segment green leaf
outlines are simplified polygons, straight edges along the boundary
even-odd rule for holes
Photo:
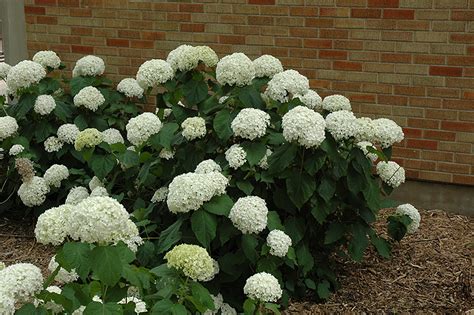
[[[118,282],[121,277],[122,269],[122,265],[121,261],[120,256],[116,247],[110,246],[97,246],[91,251],[90,258],[91,268],[95,276],[102,282],[107,285],[114,286]]]
[[[382,150],[386,157],[386,160],[390,160],[392,156],[392,148],[390,145],[390,147],[382,149]]]
[[[40,143],[47,139],[49,136],[55,133],[55,131],[51,125],[49,123],[45,122],[44,123],[38,124],[35,127],[35,136],[36,142]]]
[[[266,145],[262,143],[258,142],[243,142],[242,146],[246,152],[246,158],[250,166],[257,165],[264,156],[265,156],[267,149]]]
[[[374,233],[370,236],[370,240],[372,244],[380,255],[385,258],[390,258],[391,253],[391,249],[390,245],[388,241],[381,237],[379,237]]]
[[[326,280],[324,280],[318,284],[317,292],[318,296],[322,299],[326,299],[329,298],[331,292],[330,291],[330,283]]]
[[[27,93],[29,94],[23,94],[16,105],[12,106],[13,112],[14,110],[14,115],[17,120],[23,118],[33,107],[35,103],[37,96],[34,94]]]
[[[70,117],[72,116],[72,110],[71,106],[65,103],[60,101],[56,101],[56,106],[54,110],[55,115],[61,120],[64,122],[67,122]]]
[[[400,241],[405,236],[407,232],[407,228],[412,221],[407,215],[400,216],[396,215],[398,216],[389,216],[387,219],[387,223],[388,223],[387,227],[388,233],[393,240]]]
[[[316,190],[316,186],[314,178],[309,175],[305,173],[301,173],[293,172],[291,176],[286,179],[286,183],[287,189],[288,194],[293,203],[300,209],[311,197]]]
[[[181,239],[182,234],[180,230],[183,220],[180,216],[176,222],[175,222],[163,231],[160,234],[158,242],[156,246],[157,247],[156,252],[156,254],[160,254],[165,252],[169,249]]]
[[[231,128],[231,116],[229,111],[230,110],[224,109],[216,113],[215,117],[213,121],[213,127],[217,135],[221,140],[225,141],[229,140],[233,133],[232,129]]]
[[[273,314],[280,315],[281,313],[279,309],[280,306],[278,304],[272,303],[265,303],[264,305],[266,309],[267,309],[273,312]]]
[[[95,77],[85,77],[79,76],[71,79],[70,83],[71,91],[72,95],[75,96],[79,91],[85,87],[93,85],[96,79]]]
[[[74,124],[81,130],[87,129],[88,125],[86,118],[82,115],[78,115],[74,120]]]
[[[250,182],[251,181],[237,181],[236,184],[237,187],[243,192],[247,195],[251,195],[252,191],[253,191],[254,187]]]
[[[105,303],[105,304],[98,302],[90,302],[86,307],[83,313],[85,315],[116,315],[123,314],[121,305],[120,305],[116,303]]]
[[[47,315],[48,313],[43,307],[37,308],[32,304],[30,303],[23,305],[20,309],[16,310],[14,314],[19,315]]]
[[[342,238],[345,232],[345,226],[342,224],[338,222],[334,222],[329,225],[329,226],[325,234],[325,237],[324,244],[330,244],[337,241]]]
[[[70,271],[70,270],[75,269],[76,273],[84,280],[86,279],[91,267],[90,264],[90,245],[85,243],[73,242],[69,242],[64,244],[62,248],[58,252],[55,259],[62,267]]]
[[[349,167],[348,170],[347,179],[347,183],[349,190],[355,194],[356,194],[361,191],[365,188],[365,179],[364,175],[357,172],[353,167]]]
[[[199,209],[192,214],[191,219],[191,227],[197,239],[204,247],[209,248],[211,241],[215,239],[217,227],[217,221],[216,216],[212,214],[201,209]]]
[[[140,169],[138,176],[139,183],[142,184],[146,181],[150,173],[150,170],[152,162],[148,161],[150,162],[145,163]]]
[[[125,150],[122,154],[119,154],[117,155],[121,163],[122,162],[125,166],[127,168],[128,168],[139,165],[139,157],[137,153],[133,151],[129,150]]]
[[[268,159],[269,167],[269,172],[273,174],[279,173],[286,169],[292,163],[296,156],[298,147],[296,145],[287,143],[279,147],[270,155]]]
[[[306,275],[314,266],[314,259],[307,245],[308,244],[300,244],[296,249],[296,255],[298,263],[299,266],[303,269],[303,273]]]
[[[90,164],[91,168],[96,176],[100,179],[102,179],[106,177],[113,169],[116,164],[117,163],[115,158],[111,155],[104,155],[106,156],[98,155],[94,155],[93,159],[90,162]]]
[[[203,286],[199,283],[194,281],[191,284],[191,291],[192,295],[199,303],[199,304],[203,306],[203,308],[199,311],[204,312],[207,310],[213,310],[215,307],[213,300],[208,290]]]
[[[336,184],[333,180],[326,177],[323,177],[319,186],[317,190],[320,196],[327,202],[333,197],[336,190]]]
[[[180,304],[174,304],[171,310],[171,313],[174,315],[187,315],[188,313],[188,312],[185,306]]]
[[[184,90],[184,94],[188,103],[191,105],[195,105],[199,103],[208,97],[208,86],[205,81],[192,79],[183,85]]]
[[[315,152],[306,157],[305,161],[304,162],[304,169],[312,176],[313,176],[321,169],[324,164],[326,160],[326,155],[320,150],[319,150]]]
[[[376,154],[380,160],[387,161],[388,161],[388,159],[386,155],[382,152],[371,146],[368,146],[367,149],[368,152],[371,153]]]
[[[55,79],[50,77],[46,77],[39,82],[38,86],[39,90],[39,94],[51,94],[58,90],[61,86],[61,85],[59,81]]]
[[[277,229],[280,230],[285,231],[285,229],[278,214],[278,212],[274,211],[269,211],[267,217],[267,226],[270,231]]]
[[[256,248],[258,244],[258,241],[253,235],[249,234],[243,234],[242,237],[242,241],[241,243],[242,249],[245,255],[249,260],[251,262],[254,264],[257,261],[258,255]]]
[[[306,278],[304,281],[305,285],[310,289],[312,290],[316,290],[316,284],[312,279]]]
[[[256,306],[257,308],[256,301],[254,300],[249,298],[247,299],[246,299],[243,305],[244,314],[247,315],[253,315],[255,314]]]
[[[229,215],[230,211],[234,204],[231,198],[226,194],[222,195],[213,197],[210,201],[204,204],[203,207],[206,211],[216,215],[225,216],[227,217]]]
[[[172,141],[175,136],[175,132],[179,129],[179,125],[175,123],[166,123],[161,129],[159,133],[155,135],[150,138],[150,142],[154,147],[161,146],[167,149],[171,149],[171,145]]]
[[[364,252],[367,247],[369,243],[367,236],[367,227],[360,223],[356,223],[351,226],[351,233],[352,237],[348,247],[348,251],[352,259],[359,262],[362,260]]]
[[[292,216],[287,219],[284,224],[286,233],[289,235],[292,240],[293,245],[295,245],[300,242],[303,238],[305,231],[306,231],[307,223],[303,218],[299,217]]]
[[[151,310],[151,314],[154,315],[159,315],[166,314],[170,313],[175,303],[168,299],[163,299],[154,304]]]
[[[243,88],[239,89],[238,97],[244,106],[244,107],[261,108],[263,107],[263,101],[259,91],[258,91],[251,85],[250,85]]]

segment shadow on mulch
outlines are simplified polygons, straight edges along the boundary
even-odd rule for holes
[[[293,302],[285,314],[362,313],[459,313],[474,309],[473,277],[474,261],[474,219],[437,210],[431,211],[420,211],[422,218],[421,226],[418,232],[403,239],[401,243],[394,246],[392,258],[387,260],[380,257],[373,251],[368,252],[363,263],[356,263],[348,261],[338,261],[337,266],[341,288],[324,304],[317,304],[309,302]],[[45,273],[50,259],[55,252],[51,246],[40,245],[35,242],[32,223],[16,222],[0,219],[0,260],[8,265],[19,262],[30,262],[41,268]],[[391,211],[383,210],[376,228],[382,232],[385,228],[385,220]]]

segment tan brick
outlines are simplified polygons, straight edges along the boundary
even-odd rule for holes
[[[425,86],[444,86],[445,82],[445,78],[443,77],[428,77],[416,76],[414,77],[413,78],[413,83],[416,87],[418,85]]]
[[[431,171],[420,171],[419,174],[419,179],[427,180],[431,181],[442,182],[451,182],[452,178],[452,175],[450,174],[443,173]]]
[[[396,51],[405,52],[428,53],[430,49],[430,44],[426,43],[418,43],[398,42],[396,46]]]
[[[461,32],[465,30],[466,22],[458,21],[433,21],[432,24],[433,31],[457,31]]]
[[[352,29],[354,30],[350,30],[350,38],[357,39],[380,40],[381,36],[381,32],[378,30],[360,30]]]
[[[392,106],[393,114],[393,115],[397,116],[414,117],[423,117],[424,113],[424,110],[420,108],[416,108],[403,106]]]
[[[417,10],[415,13],[415,18],[421,20],[449,20],[450,14],[451,13],[447,10]]]
[[[388,74],[382,73],[380,74],[379,75],[379,82],[382,83],[400,84],[404,84],[408,85],[410,84],[412,80],[411,76],[407,75],[395,74]]]
[[[363,71],[366,72],[370,72],[389,73],[393,73],[394,71],[394,66],[393,64],[379,63],[364,63],[363,66]]]
[[[456,54],[461,55],[465,53],[465,49],[464,45],[460,45],[450,44],[449,45],[445,44],[431,44],[431,52],[435,54]]]
[[[422,159],[428,160],[441,161],[452,162],[454,154],[450,152],[446,152],[428,151],[422,151],[421,154]]]
[[[468,6],[468,0],[434,0],[434,7],[437,8],[444,8],[448,9],[457,8],[467,8]]]
[[[433,2],[433,0],[400,0],[400,8],[432,8]]]
[[[405,32],[397,31],[383,31],[382,34],[382,39],[385,41],[393,40],[394,41],[413,41],[413,32],[409,32],[403,31]]]
[[[395,44],[394,42],[374,41],[366,41],[365,43],[364,41],[364,46],[365,50],[372,51],[395,51]]]
[[[467,153],[471,153],[471,144],[469,143],[462,143],[444,142],[439,142],[439,144],[438,149],[442,151],[456,152]]]
[[[460,142],[473,143],[474,145],[474,133],[467,133],[460,132],[456,133],[456,141]]]
[[[400,64],[396,64],[395,67],[395,73],[412,74],[424,75],[428,75],[428,66],[426,65],[410,65]]]
[[[431,31],[425,32],[421,31],[417,31],[416,33],[415,31],[415,41],[424,42],[447,42],[448,37],[448,33],[444,32],[435,32]]]

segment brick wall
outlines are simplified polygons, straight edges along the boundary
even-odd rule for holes
[[[286,67],[297,69],[310,78],[311,84],[322,96],[336,92],[350,97],[356,113],[374,117],[389,116],[405,128],[406,140],[395,148],[395,157],[406,168],[409,178],[433,181],[474,185],[474,0],[213,0],[200,0],[175,2],[146,0],[25,0],[29,53],[44,49],[53,49],[70,65],[84,54],[96,54],[107,60],[107,73],[116,79],[134,75],[138,67],[145,59],[165,57],[168,51],[183,43],[208,44],[221,55],[241,51],[253,57],[263,54],[271,54],[281,59]]]

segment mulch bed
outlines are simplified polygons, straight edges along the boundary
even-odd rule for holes
[[[421,210],[422,222],[418,232],[405,238],[393,248],[393,258],[387,260],[376,255],[373,251],[369,251],[363,263],[356,263],[348,261],[339,261],[337,266],[341,288],[325,304],[317,304],[310,302],[293,302],[285,314],[362,313],[416,313],[420,314],[435,313],[462,313],[470,310],[474,313],[474,279],[473,275],[474,263],[474,218],[451,214],[439,210],[427,211]],[[54,252],[53,248],[35,243],[32,223],[16,222],[0,219],[0,260],[8,265],[17,262],[31,262],[45,270]],[[384,227],[383,223],[390,210],[386,210],[381,213],[380,223],[376,226],[381,232]]]

